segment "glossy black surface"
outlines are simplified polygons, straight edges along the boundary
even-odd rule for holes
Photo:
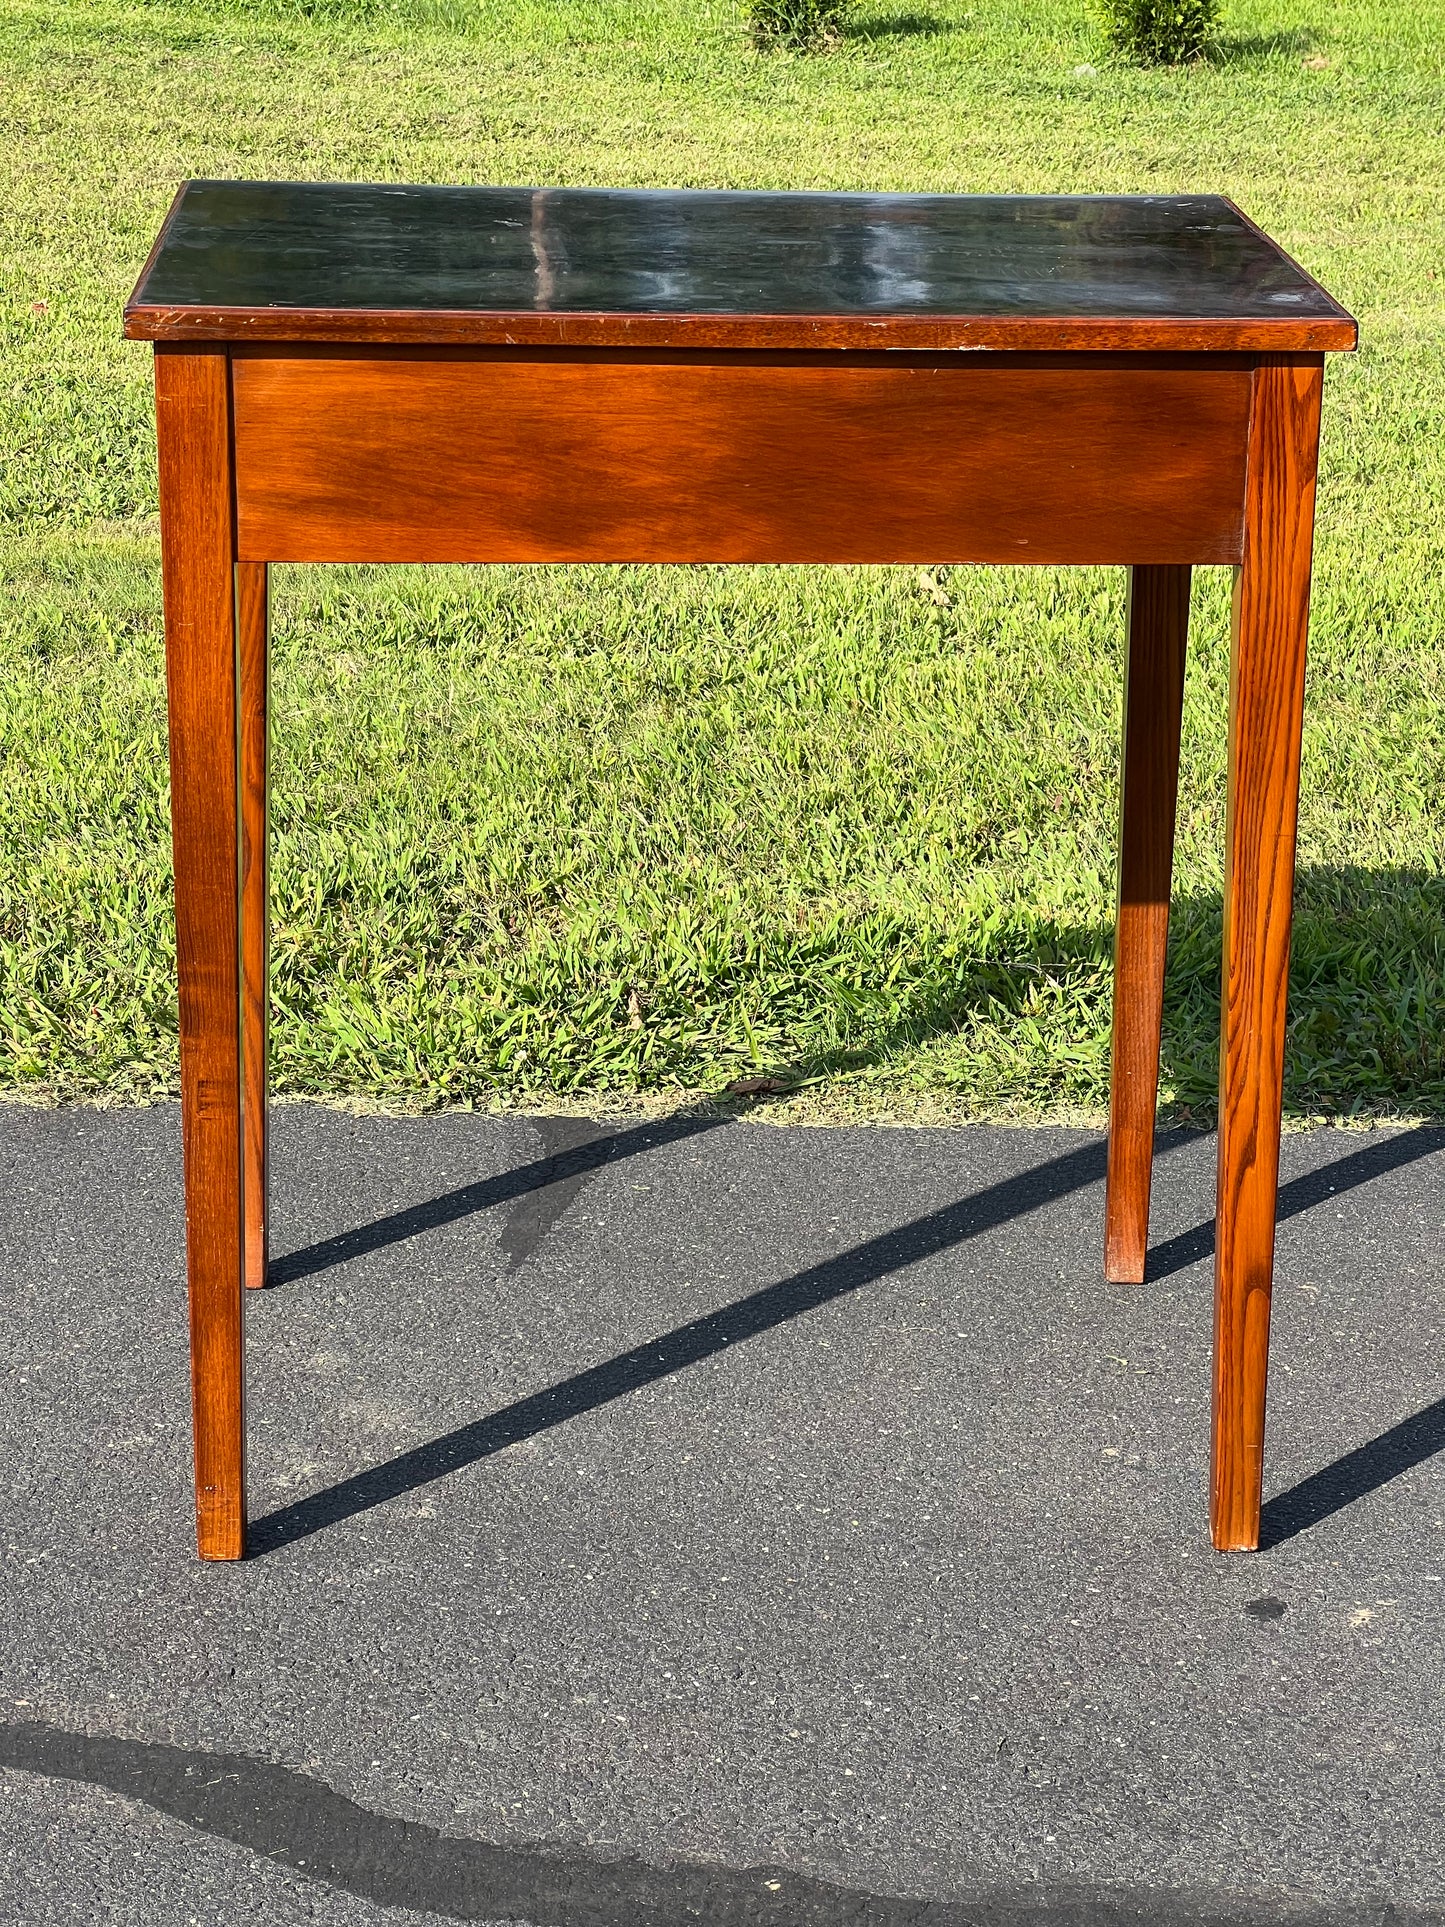
[[[1332,300],[1219,197],[938,197],[196,182],[188,184],[156,260],[135,294],[136,303],[159,306],[540,312],[1268,318],[1339,315]]]

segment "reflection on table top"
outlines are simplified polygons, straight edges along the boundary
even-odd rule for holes
[[[1222,197],[848,195],[201,181],[184,186],[128,309],[128,333],[161,334],[156,318],[215,311],[472,313],[476,315],[658,317],[1056,318],[1127,322],[1190,320],[1323,325],[1341,336],[1307,345],[1351,346],[1354,325],[1329,295]]]

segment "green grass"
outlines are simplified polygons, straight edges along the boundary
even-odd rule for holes
[[[1329,373],[1300,848],[1288,1101],[1295,1115],[1445,1113],[1445,565],[1444,5],[1234,0],[1214,59],[1176,72],[1110,65],[1087,3],[857,8],[840,48],[816,59],[754,54],[731,6],[550,0],[255,0],[229,6],[83,4],[11,4],[0,23],[6,126],[0,253],[0,1086],[44,1096],[141,1095],[174,1089],[176,1042],[148,353],[119,339],[119,309],[176,181],[188,174],[965,190],[1221,190],[1234,195],[1359,313],[1365,346]],[[464,1103],[710,1088],[757,1067],[803,1082],[813,1111],[978,1115],[1097,1115],[1105,1099],[1123,579],[1119,571],[951,571],[937,596],[913,570],[275,570],[275,1083],[283,1091]],[[1197,573],[1163,1083],[1171,1107],[1208,1115],[1216,1053],[1227,579]]]

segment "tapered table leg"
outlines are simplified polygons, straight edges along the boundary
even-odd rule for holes
[[[1178,775],[1181,720],[1191,578],[1189,565],[1136,567],[1130,573],[1120,841],[1113,1001],[1110,1128],[1106,1210],[1105,1277],[1113,1282],[1142,1283],[1145,1271]]]
[[[236,623],[227,354],[224,348],[159,348],[155,359],[169,719],[198,1549],[204,1559],[241,1557],[245,1535],[242,1325],[242,1149]]]
[[[1251,1549],[1258,1545],[1289,953],[1322,366],[1318,358],[1263,360],[1255,373],[1242,558],[1235,577],[1232,630],[1218,1162],[1211,1509],[1212,1540],[1219,1549]]]
[[[243,1023],[244,1039],[244,1275],[247,1288],[261,1288],[266,1282],[268,1250],[267,1167],[268,954],[268,574],[266,564],[237,564],[240,763],[242,828],[241,855]]]

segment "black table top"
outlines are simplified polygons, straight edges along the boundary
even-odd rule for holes
[[[1338,338],[1299,345],[1352,346],[1353,324],[1333,299],[1223,197],[1105,197],[805,194],[197,181],[183,187],[127,310],[128,332],[141,335],[220,333],[307,334],[300,318],[326,316],[331,337],[349,332],[346,317],[372,317],[362,333],[377,339],[376,316],[463,316],[544,322],[521,338],[582,339],[567,318],[606,317],[637,339],[632,320],[796,318],[798,341],[826,346],[817,323],[975,323],[1254,324],[1273,340],[1324,331]]]

